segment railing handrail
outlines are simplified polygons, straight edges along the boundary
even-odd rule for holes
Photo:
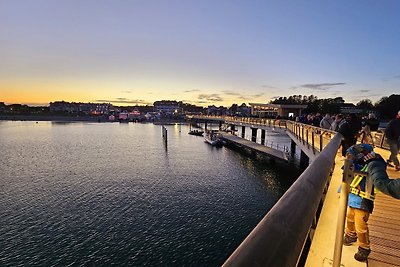
[[[261,221],[226,261],[223,266],[296,266],[302,250],[323,193],[324,188],[328,180],[340,142],[342,138],[341,134],[337,133],[334,137],[306,170],[300,176],[296,181],[272,208]]]
[[[188,118],[194,118],[214,120],[223,121],[227,123],[232,122],[238,122],[248,124],[252,124],[264,126],[269,126],[274,127],[285,128],[298,136],[299,139],[306,141],[300,133],[300,129],[297,133],[293,131],[294,127],[299,126],[302,130],[306,129],[314,133],[315,132],[321,131],[332,136],[337,132],[327,129],[323,129],[319,127],[297,122],[291,120],[279,119],[270,119],[247,117],[219,116],[203,115],[189,115]],[[375,132],[373,137],[375,146],[385,149],[389,149],[389,144],[388,146],[386,138],[385,133]],[[316,147],[314,143],[314,148],[321,152],[322,144],[318,144],[320,145]],[[289,126],[291,125],[296,125],[293,127]],[[379,143],[376,142],[378,138]],[[312,145],[310,141],[308,144]]]
[[[335,131],[321,128],[314,126],[302,123],[289,120],[279,119],[273,119],[245,117],[217,116],[204,115],[198,116],[192,115],[188,118],[194,118],[201,119],[222,121],[225,123],[233,123],[244,124],[252,126],[265,126],[279,128],[284,129],[290,132],[303,142],[312,147],[316,151],[320,152],[326,146],[329,141],[336,133]],[[326,141],[324,143],[323,141],[325,137]]]

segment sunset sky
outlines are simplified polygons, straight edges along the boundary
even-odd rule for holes
[[[356,103],[362,99],[369,98],[374,102],[385,96],[400,92],[400,1],[352,0],[335,1],[307,0],[290,1],[282,0],[229,0],[108,0],[64,0],[0,0],[0,102],[40,105],[59,100],[82,102],[110,102],[117,105],[151,104],[156,100],[178,100],[204,106],[211,104],[229,106],[234,103],[266,102],[278,96],[289,96],[294,94],[315,95],[321,98],[342,96],[346,101]]]

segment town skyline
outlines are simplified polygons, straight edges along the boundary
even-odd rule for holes
[[[210,102],[206,105],[197,104],[188,100],[186,101],[172,98],[168,99],[157,99],[152,102],[144,103],[129,103],[122,101],[121,102],[117,101],[97,100],[91,101],[77,100],[71,101],[64,99],[59,99],[50,101],[47,103],[34,103],[12,102],[8,102],[3,100],[5,99],[0,99],[0,103],[4,103],[6,105],[25,105],[33,107],[44,107],[48,106],[52,103],[62,102],[71,103],[81,103],[104,104],[110,104],[114,106],[124,107],[143,106],[153,106],[154,102],[168,101],[179,102],[200,107],[216,106],[217,107],[221,106],[225,107],[229,107],[233,105],[250,105],[251,103],[266,104],[270,104],[280,99],[286,99],[299,96],[301,98],[306,98],[311,97],[316,99],[314,100],[326,100],[330,99],[332,100],[340,98],[345,103],[350,103],[355,105],[361,102],[369,101],[374,105],[386,98],[390,97],[385,95],[379,97],[375,102],[368,98],[361,98],[354,102],[347,101],[344,97],[340,96],[336,96],[331,98],[323,98],[316,95],[308,95],[294,94],[292,95],[276,96],[268,101],[264,101],[256,102],[258,101],[248,102],[245,101],[233,102],[230,104],[226,105]],[[392,94],[389,96],[396,95],[398,94]]]
[[[369,99],[374,103],[384,96],[398,93],[400,86],[400,39],[398,32],[400,2],[386,0],[383,4],[372,1],[359,2],[337,1],[328,4],[317,1],[284,2],[280,1],[200,1],[84,1],[0,1],[0,57],[0,101],[38,106],[54,101],[85,102],[105,102],[117,105],[149,105],[160,99],[173,99],[201,106],[229,106],[235,103],[266,103],[280,96],[298,94],[329,98],[341,96],[348,102],[355,103],[362,99]]]

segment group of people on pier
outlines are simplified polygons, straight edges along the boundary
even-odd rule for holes
[[[400,200],[400,178],[396,179],[390,179],[387,174],[386,170],[387,166],[393,166],[395,170],[399,170],[399,166],[398,155],[400,143],[400,110],[395,119],[391,120],[387,126],[385,133],[390,147],[391,153],[390,158],[385,161],[380,154],[375,154],[373,144],[363,143],[356,144],[357,139],[354,137],[346,141],[350,133],[355,135],[356,131],[351,128],[356,128],[354,123],[351,119],[347,122],[348,126],[344,126],[339,123],[338,132],[341,132],[344,137],[344,141],[342,145],[344,156],[353,162],[355,170],[362,171],[368,175],[356,174],[350,184],[350,190],[348,202],[346,226],[343,241],[343,245],[348,246],[358,241],[358,250],[354,257],[357,261],[366,262],[371,251],[370,246],[368,223],[369,216],[372,212],[374,207],[375,193],[380,192]],[[373,188],[367,188],[368,179],[372,180]],[[392,161],[395,165],[391,165]]]
[[[345,117],[343,114],[339,114],[332,116],[328,113],[323,116],[319,113],[314,114],[306,114],[295,119],[300,122],[322,128],[339,132],[343,135],[342,148],[342,156],[345,157],[348,148],[357,143],[357,140],[361,140],[361,143],[369,144],[374,146],[374,139],[371,133],[377,131],[379,127],[379,121],[373,113],[367,114],[369,115],[361,119],[360,119],[354,114],[347,114]],[[394,168],[398,172],[400,169],[400,164],[397,157],[400,147],[400,110],[395,118],[388,123],[385,129],[385,136],[391,152],[389,159],[387,159],[387,165]]]

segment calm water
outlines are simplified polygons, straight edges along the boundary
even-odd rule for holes
[[[286,166],[272,165],[252,159],[228,148],[214,148],[204,143],[202,138],[188,135],[188,126],[168,126],[168,143],[166,148],[161,137],[161,127],[150,124],[22,122],[0,122],[0,266],[111,266],[220,266],[286,190],[296,174]]]

